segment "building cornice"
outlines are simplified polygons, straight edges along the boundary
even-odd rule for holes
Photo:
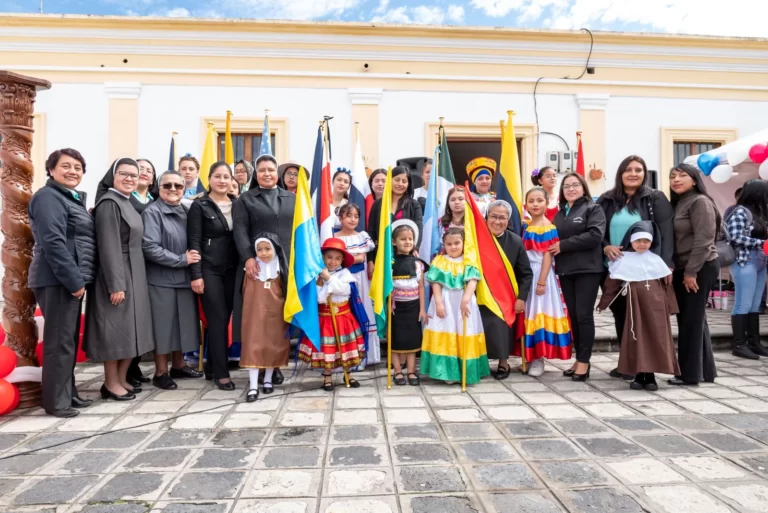
[[[138,99],[142,91],[142,85],[138,82],[104,82],[104,89],[106,94],[109,99]]]
[[[379,105],[384,90],[375,88],[349,88],[349,94],[350,100],[352,105]]]
[[[610,99],[610,95],[606,94],[575,94],[575,100],[580,110],[606,110],[606,108]]]

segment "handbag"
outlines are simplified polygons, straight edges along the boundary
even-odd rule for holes
[[[718,258],[720,269],[731,266],[736,260],[736,252],[730,241],[725,220],[722,220],[719,229],[718,234],[715,240],[715,246]]]

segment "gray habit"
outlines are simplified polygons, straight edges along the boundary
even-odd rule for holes
[[[144,229],[141,217],[131,205],[130,200],[113,191],[108,191],[100,199],[95,208],[94,213],[98,254],[96,280],[88,289],[84,346],[88,358],[93,361],[104,361],[129,359],[151,351],[155,348],[142,242]],[[118,305],[111,305],[110,293],[125,292],[125,300]]]

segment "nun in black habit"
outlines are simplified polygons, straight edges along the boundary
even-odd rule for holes
[[[525,306],[525,298],[528,297],[533,278],[533,272],[521,237],[509,230],[509,221],[512,217],[512,206],[504,200],[496,200],[489,203],[486,215],[487,226],[497,240],[513,269],[515,279],[518,285],[518,291],[515,310],[518,314],[524,312]],[[515,335],[518,327],[514,325],[510,327],[486,307],[481,304],[480,311],[485,333],[487,353],[489,360],[494,359],[500,360],[494,377],[499,380],[507,379],[510,372],[508,358],[513,352],[514,345],[517,341]],[[521,319],[515,322],[524,322]]]
[[[131,158],[122,158],[115,161],[99,185],[99,190],[107,190],[99,195],[93,212],[98,252],[96,279],[88,289],[88,299],[86,307],[84,347],[89,360],[105,362],[105,382],[101,389],[101,397],[122,400],[132,399],[142,389],[127,382],[127,372],[132,358],[153,350],[155,346],[144,257],[142,247],[144,228],[141,217],[132,205],[130,199],[138,181],[138,163]]]

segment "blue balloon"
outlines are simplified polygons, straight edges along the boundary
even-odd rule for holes
[[[697,165],[704,175],[709,176],[714,168],[718,165],[719,161],[718,156],[706,153],[702,153],[697,160]]]

